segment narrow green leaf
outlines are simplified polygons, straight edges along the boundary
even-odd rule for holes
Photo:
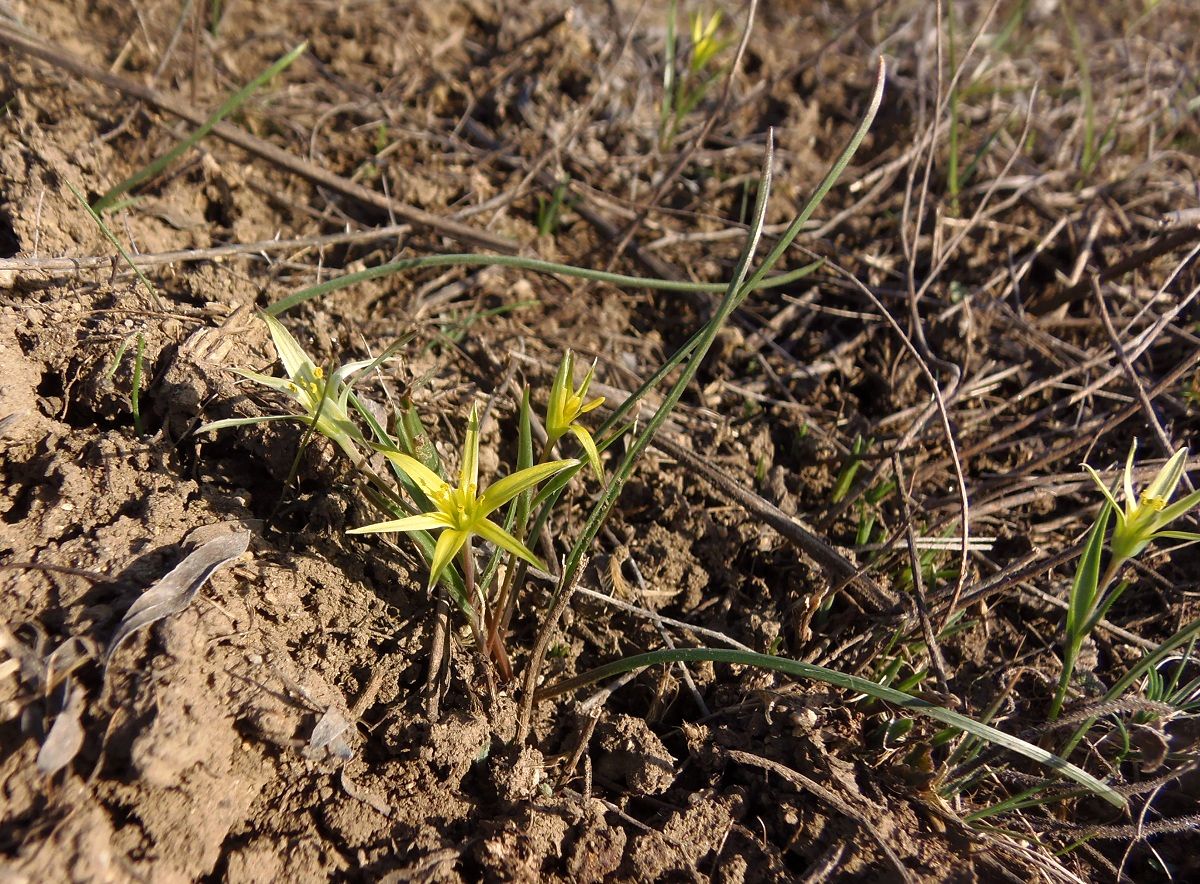
[[[274,63],[248,84],[228,98],[218,108],[198,129],[170,150],[106,192],[92,207],[97,213],[105,211],[122,195],[133,188],[157,175],[210,132],[223,118],[236,111],[259,89],[271,79],[285,69],[307,49],[307,43],[301,43]]]
[[[69,180],[67,186],[75,197],[99,228],[106,239],[115,247],[122,258],[129,266],[148,293],[152,301],[159,310],[164,309],[164,305],[155,288],[134,262],[132,257],[108,226],[101,216],[91,207],[81,193]]]
[[[294,378],[303,373],[314,373],[315,365],[307,354],[291,333],[280,321],[270,314],[263,313],[262,317],[266,323],[279,358],[289,378]]]
[[[307,418],[300,415],[280,414],[255,417],[224,419],[202,425],[193,432],[197,434],[228,428],[253,425],[270,421],[289,420],[297,421],[308,424]]]
[[[1200,636],[1200,619],[1196,619],[1162,642],[1154,651],[1149,652],[1123,676],[1114,683],[1098,702],[1102,704],[1118,699],[1147,672],[1155,668],[1178,647]],[[1092,718],[1080,724],[1061,749],[1061,754],[1067,757],[1092,727],[1096,720]]]
[[[1098,585],[1104,546],[1104,538],[1112,510],[1112,503],[1106,502],[1091,530],[1083,553],[1078,564],[1070,593],[1066,621],[1066,631],[1069,639],[1087,634],[1081,630],[1093,611],[1099,589]]]
[[[462,266],[505,266],[533,272],[579,278],[625,287],[689,293],[720,293],[727,287],[725,283],[697,283],[630,276],[517,256],[457,253],[405,259],[341,276],[296,292],[276,302],[266,309],[269,314],[278,315],[308,300],[370,280],[410,270],[431,267]],[[814,272],[823,262],[817,261],[788,272],[765,278],[757,282],[753,288],[762,290],[785,286]]]
[[[591,670],[540,690],[535,697],[540,701],[564,694],[590,684],[648,666],[671,663],[717,662],[750,666],[782,672],[793,677],[815,680],[843,689],[867,695],[899,707],[908,712],[930,718],[1033,760],[1074,781],[1118,808],[1126,807],[1126,800],[1113,789],[1090,774],[1060,757],[1024,740],[927,701],[862,678],[812,664],[781,657],[735,650],[692,648],[664,650],[631,656]]]

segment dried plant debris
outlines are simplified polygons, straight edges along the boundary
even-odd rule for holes
[[[208,540],[192,552],[169,573],[149,587],[129,608],[109,644],[105,658],[110,660],[121,644],[136,632],[164,618],[183,611],[192,601],[200,589],[216,571],[238,558],[248,549],[250,535],[249,531],[235,531]]]
[[[347,760],[353,757],[353,751],[343,736],[351,726],[342,713],[331,705],[324,713],[315,725],[305,753],[311,758],[323,757],[326,752],[336,758],[343,760]]]
[[[65,687],[67,699],[63,708],[55,718],[54,722],[38,753],[36,762],[38,771],[44,776],[50,777],[68,765],[75,757],[82,747],[85,735],[81,722],[81,718],[87,694],[81,686],[72,686],[68,680]]]

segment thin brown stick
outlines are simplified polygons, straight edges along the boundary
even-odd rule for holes
[[[1128,381],[1133,388],[1149,425],[1153,428],[1156,438],[1165,457],[1171,457],[1174,452],[1174,447],[1162,426],[1145,391],[1144,387],[1126,351],[1114,326],[1098,280],[1092,279],[1093,295],[1098,307],[1102,322],[1112,344],[1115,353],[1125,371]]]
[[[241,257],[246,258],[259,257],[271,252],[320,247],[331,245],[368,242],[402,236],[411,232],[411,225],[402,224],[364,230],[318,236],[229,244],[206,248],[189,249],[150,254],[131,255],[132,264],[139,268]],[[111,268],[113,264],[112,256],[85,256],[81,257],[35,258],[37,257],[0,259],[0,273],[59,273]]]
[[[865,814],[832,791],[815,780],[778,762],[747,752],[730,749],[725,754],[735,762],[756,767],[780,777],[797,787],[814,795],[839,813],[858,824],[868,837],[872,839],[903,882],[915,882],[915,878]]]
[[[745,508],[814,560],[830,577],[835,583],[853,583],[862,593],[864,603],[876,614],[894,612],[897,603],[874,581],[844,555],[822,539],[796,519],[711,466],[709,462],[697,456],[660,433],[651,444],[674,458],[699,475],[726,497]]]
[[[213,133],[225,141],[311,182],[418,226],[425,227],[465,244],[509,254],[519,251],[518,244],[509,239],[453,221],[387,197],[341,176],[335,174],[226,122],[219,122],[212,129]],[[0,20],[0,43],[80,77],[100,84],[199,126],[207,121],[208,115],[192,106],[181,97],[157,90],[95,68],[75,58],[63,50],[21,34]]]
[[[893,454],[893,468],[895,473],[899,500],[903,519],[916,598],[918,615],[930,660],[931,667],[942,691],[948,692],[947,668],[930,618],[928,599],[921,569],[920,555],[917,549],[915,532],[910,502],[910,490],[907,485],[899,454]]]
[[[1075,285],[1051,292],[1044,297],[1033,300],[1027,307],[1028,311],[1035,314],[1046,314],[1086,296],[1095,281],[1102,284],[1118,278],[1141,267],[1159,257],[1200,239],[1200,225],[1191,225],[1176,230],[1125,258],[1107,269],[1088,274]]]
[[[440,718],[440,702],[448,685],[452,649],[449,626],[449,606],[444,588],[439,584],[436,590],[434,631],[431,643],[425,686],[426,700],[426,713],[430,721],[435,722]]]

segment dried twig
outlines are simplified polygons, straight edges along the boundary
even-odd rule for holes
[[[218,122],[211,131],[222,139],[317,185],[343,195],[409,223],[428,228],[460,242],[504,253],[516,253],[519,246],[509,239],[447,219],[387,197],[348,179],[335,174],[226,122]],[[180,96],[169,94],[95,68],[75,58],[63,50],[27,37],[0,20],[0,43],[80,77],[93,81],[199,126],[206,122],[208,115],[193,107]]]

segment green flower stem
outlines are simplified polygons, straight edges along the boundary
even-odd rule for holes
[[[1108,589],[1128,559],[1124,558],[1112,559],[1103,575],[1098,582],[1092,604],[1081,619],[1078,630],[1069,630],[1064,646],[1063,661],[1060,677],[1048,716],[1050,721],[1055,721],[1061,713],[1075,669],[1075,665],[1084,641],[1094,626],[1093,622],[1097,609],[1103,609]]]
[[[494,699],[496,695],[496,688],[492,665],[493,661],[506,680],[511,677],[511,666],[502,648],[498,648],[489,643],[484,630],[480,606],[473,609],[472,616],[468,616],[467,621],[472,634],[476,651],[482,664],[482,670],[487,682],[489,695]],[[468,599],[474,599],[476,595],[475,566],[471,537],[467,536],[459,554],[465,593]]]
[[[507,632],[514,611],[518,593],[514,589],[523,584],[528,568],[528,563],[509,552],[505,578],[493,609],[489,614],[487,626],[489,645],[504,655],[505,663],[509,664],[505,677],[506,682],[512,678],[511,666],[504,651],[503,635]],[[542,448],[537,464],[549,462],[553,455],[553,445],[548,442]],[[513,532],[518,540],[526,541],[527,522],[518,520]]]

